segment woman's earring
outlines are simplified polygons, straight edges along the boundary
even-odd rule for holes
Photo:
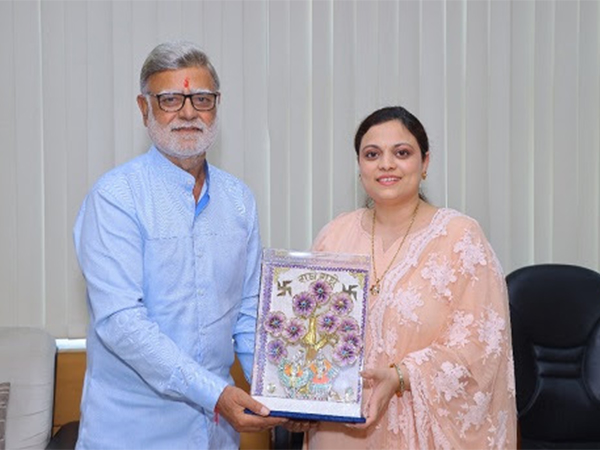
[[[423,172],[421,178],[422,176],[422,180],[426,180],[427,176],[427,172],[425,172],[427,171]]]

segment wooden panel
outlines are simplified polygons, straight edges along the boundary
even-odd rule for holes
[[[79,420],[80,414],[79,406],[81,401],[81,396],[86,364],[86,355],[84,351],[70,351],[68,352],[59,352],[57,357],[56,380],[56,386],[54,403],[53,434],[61,426],[69,422]]]
[[[63,425],[69,422],[79,420],[81,396],[86,365],[86,355],[84,351],[58,352],[56,375],[56,389],[54,403],[53,434]],[[240,449],[270,449],[270,431],[264,431],[255,433],[241,433]],[[248,392],[249,386],[244,377],[237,358],[231,372],[237,386]]]

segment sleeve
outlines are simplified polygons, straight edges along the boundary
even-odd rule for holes
[[[252,370],[255,339],[255,333],[257,316],[260,275],[260,269],[262,248],[259,230],[258,217],[254,200],[252,197],[252,213],[251,228],[249,232],[249,237],[243,292],[243,297],[241,303],[241,308],[234,332],[234,340],[235,350],[247,380],[250,383]]]
[[[143,302],[143,236],[132,205],[102,190],[93,190],[86,199],[75,224],[74,237],[77,256],[87,284],[91,319],[91,326],[103,344],[129,366],[147,383],[161,394],[196,404],[209,411],[213,410],[220,394],[227,385],[227,380],[223,379],[201,366],[178,347],[168,336],[161,332],[156,322],[151,319]]]
[[[450,226],[442,245],[425,254],[424,263],[418,267],[417,277],[421,278],[426,293],[445,306],[448,315],[442,322],[441,332],[431,345],[407,355],[402,361],[407,369],[410,381],[415,436],[418,446],[432,446],[436,448],[505,448],[515,445],[515,394],[507,294],[503,274],[493,251],[476,222],[470,220]]]

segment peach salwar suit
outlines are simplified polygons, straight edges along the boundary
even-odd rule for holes
[[[452,209],[438,209],[427,227],[409,234],[393,266],[383,279],[380,295],[369,297],[365,349],[365,368],[386,368],[391,363],[404,363],[412,388],[401,397],[393,396],[386,412],[369,430],[356,430],[341,424],[324,422],[306,435],[304,446],[310,450],[327,449],[495,449],[516,448],[516,414],[514,377],[507,294],[503,273],[493,251],[476,221]],[[339,216],[323,229],[312,246],[315,251],[371,254],[371,236],[361,225],[363,214],[372,214],[364,208]],[[381,240],[375,239],[375,255],[379,275],[385,270],[400,244],[401,238],[384,252]],[[364,392],[363,402],[372,394],[367,386]]]

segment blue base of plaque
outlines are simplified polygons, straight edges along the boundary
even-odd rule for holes
[[[270,410],[270,416],[288,418],[296,420],[302,420],[323,421],[347,423],[365,423],[366,419],[363,417],[353,417],[329,415],[309,413],[304,413],[285,411]],[[246,408],[244,413],[251,414],[256,414]]]

